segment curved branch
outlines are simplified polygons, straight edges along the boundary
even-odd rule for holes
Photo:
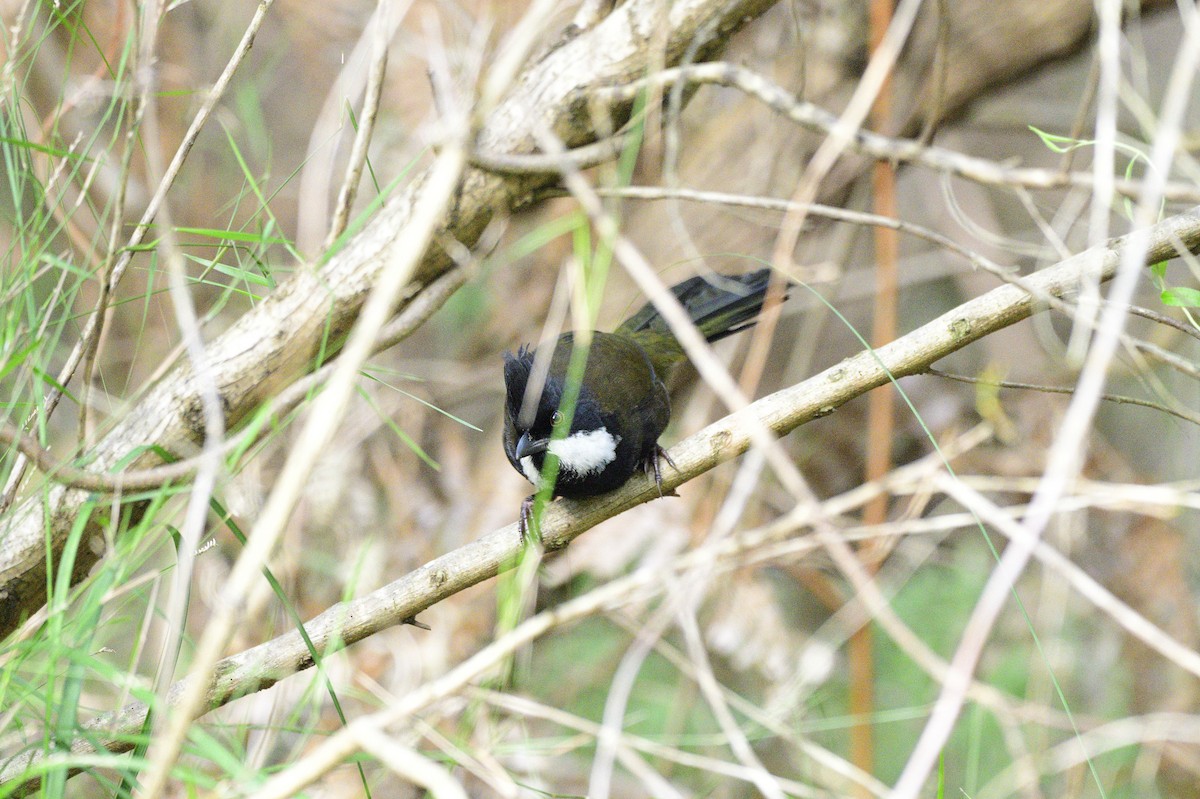
[[[1059,386],[985,378],[947,372],[930,367],[926,372],[931,375],[952,381],[970,384],[1009,389],[1021,389],[1044,393],[1069,395],[1075,392],[1075,386]],[[1103,401],[1115,404],[1128,404],[1159,411],[1196,425],[1200,425],[1200,415],[1183,410],[1166,406],[1165,404],[1139,398],[1109,393],[1104,393],[1099,396]]]
[[[875,160],[914,164],[986,185],[1015,186],[1043,190],[1071,187],[1093,188],[1097,180],[1092,173],[1014,166],[928,144],[920,139],[895,138],[860,129],[853,134],[849,147]],[[598,101],[627,103],[652,87],[660,89],[678,85],[714,85],[734,88],[752,97],[796,124],[820,134],[830,135],[838,123],[837,115],[814,103],[802,101],[782,87],[750,69],[732,63],[714,62],[667,69],[625,85],[605,87],[594,93]],[[1200,192],[1192,182],[1170,182],[1163,188],[1164,199],[1181,202],[1200,202]],[[1143,180],[1125,178],[1112,180],[1112,188],[1118,195],[1135,198],[1142,192]],[[530,170],[555,168],[548,156],[508,164],[515,170],[523,163]]]

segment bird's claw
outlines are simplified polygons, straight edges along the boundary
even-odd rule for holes
[[[663,492],[663,482],[660,458],[665,461],[678,472],[678,468],[665,449],[656,444],[646,461],[645,466],[649,477],[652,475],[660,497],[671,496],[679,496],[674,489]]]
[[[535,495],[529,495],[521,504],[518,525],[521,546],[524,546],[534,542],[534,538],[531,534],[531,524],[532,520]]]

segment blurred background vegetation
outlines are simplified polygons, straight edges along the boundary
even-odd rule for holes
[[[898,778],[941,685],[878,630],[866,657],[846,644],[859,625],[840,611],[854,591],[822,555],[799,551],[708,575],[705,582],[551,631],[519,655],[512,674],[437,705],[396,735],[447,767],[476,795],[581,796],[596,790],[597,726],[628,689],[611,796],[759,796],[703,690],[709,670],[763,767],[787,781],[783,795],[862,796]],[[63,387],[56,378],[101,297],[99,285],[155,189],[147,151],[173,152],[257,7],[237,0],[197,0],[164,9],[154,65],[158,141],[134,114],[139,82],[125,67],[139,44],[136,8],[123,2],[5,3],[0,224],[0,409],[64,461],[93,442],[183,355],[154,228],[110,298],[95,356]],[[469,281],[424,327],[363,369],[353,410],[313,474],[270,567],[283,595],[237,631],[228,653],[264,642],[343,599],[365,594],[513,520],[528,488],[501,451],[502,352],[536,340],[569,263],[601,264],[604,252],[571,198],[554,198],[496,222],[472,256]],[[186,255],[189,290],[211,340],[320,251],[355,126],[372,3],[278,0],[167,197],[170,223]],[[977,677],[1007,697],[1006,711],[969,703],[942,756],[944,796],[1185,797],[1200,795],[1200,698],[1194,678],[1127,636],[1053,570],[1032,565],[988,643]],[[1086,142],[1095,126],[1096,22],[1090,2],[926,3],[895,70],[890,131],[996,161],[1056,170],[1065,163],[1030,127]],[[14,751],[64,752],[87,718],[154,695],[165,589],[188,485],[147,493],[137,523],[113,525],[107,554],[84,583],[52,582],[53,610],[0,647],[0,741]],[[215,796],[293,762],[340,725],[424,684],[495,637],[498,597],[517,589],[492,580],[422,613],[429,632],[405,625],[383,631],[303,672],[207,715],[194,727],[168,795]],[[1056,516],[1045,538],[1125,601],[1194,650],[1197,631],[1193,511],[1106,504],[1110,483],[1143,487],[1195,479],[1196,425],[1151,408],[1106,404],[1095,423],[1076,509]],[[663,119],[678,145],[652,127],[628,183],[788,199],[821,138],[732,88],[699,88],[679,120]],[[357,211],[431,161],[437,120],[428,73],[431,50],[441,47],[464,96],[471,92],[480,41],[490,49],[524,12],[524,3],[415,1],[393,36],[379,118]],[[927,453],[985,419],[998,433],[956,465],[957,473],[1009,506],[1026,501],[1071,396],[969,385],[929,375],[903,380],[891,458],[900,465]],[[896,187],[898,215],[1027,275],[1089,245],[1090,187],[1037,191],[900,167]],[[859,350],[872,325],[876,256],[873,228],[812,217],[793,255],[802,272],[773,337],[758,396],[795,383]],[[961,508],[916,489],[888,500],[890,547],[878,577],[897,614],[939,655],[951,656],[995,558],[978,528],[922,530],[916,522]],[[592,530],[542,567],[535,607],[548,608],[639,567],[670,563],[709,536],[745,461],[728,464]],[[781,3],[734,38],[725,55],[834,113],[847,103],[870,53],[864,4],[816,0]],[[670,283],[703,271],[743,271],[772,260],[781,214],[715,202],[611,199],[625,232]],[[303,405],[222,477],[205,547],[198,556],[180,669],[228,579],[230,567],[287,451]],[[1185,29],[1175,6],[1125,7],[1117,175],[1151,146],[1164,87]],[[1071,387],[1081,362],[1069,316],[1047,314],[999,333],[939,364],[950,373]],[[905,332],[998,284],[958,255],[911,236],[899,237],[899,333]],[[868,425],[865,396],[783,441],[819,498],[862,484]],[[144,747],[131,756],[54,761],[39,789],[47,796],[127,796]],[[1195,377],[1126,352],[1108,390],[1195,409]],[[311,796],[423,796],[369,756],[326,774]],[[851,209],[872,209],[871,163],[848,154],[821,185],[820,200]],[[677,390],[668,445],[726,414],[710,390],[684,375]],[[793,502],[767,470],[757,476],[736,524],[742,530],[777,519]],[[644,300],[619,267],[610,269],[596,327],[609,330]],[[1194,363],[1196,344],[1174,328],[1134,318],[1130,333]],[[48,478],[35,470],[16,482],[16,453],[0,460],[8,507],[38,493]],[[1195,183],[1196,106],[1192,102],[1172,180]],[[851,711],[854,678],[868,673],[873,695],[866,716]],[[745,335],[717,347],[737,373],[751,342]],[[1181,317],[1146,279],[1138,303]],[[605,165],[591,172],[598,186],[622,186],[622,171]],[[1111,236],[1129,229],[1121,199],[1108,208]],[[698,640],[668,611],[678,601],[695,617]],[[544,39],[551,44],[576,11],[564,5]],[[1172,263],[1166,282],[1194,285],[1196,273]],[[1090,146],[1073,153],[1070,169],[1090,170]],[[845,757],[880,783],[854,781]]]

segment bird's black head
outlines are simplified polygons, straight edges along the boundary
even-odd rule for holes
[[[505,452],[512,465],[532,483],[538,486],[546,453],[551,452],[558,457],[560,464],[555,493],[567,496],[581,496],[612,489],[607,473],[617,459],[621,437],[616,432],[615,420],[603,412],[585,376],[573,409],[570,428],[560,440],[552,440],[556,426],[562,425],[565,408],[561,407],[567,380],[558,357],[553,358],[540,390],[535,386],[529,398],[535,353],[522,346],[516,354],[505,353],[504,373],[506,392],[504,442]]]

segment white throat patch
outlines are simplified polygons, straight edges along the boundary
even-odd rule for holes
[[[571,472],[573,476],[582,477],[600,472],[615,459],[617,445],[622,438],[610,434],[605,427],[596,430],[574,433],[563,439],[551,442],[547,448],[560,460],[560,469]],[[540,474],[531,456],[526,456],[520,460],[522,471],[529,482],[535,485],[541,485]]]
[[[551,442],[548,450],[559,458],[561,468],[581,477],[600,472],[615,460],[615,450],[620,438],[609,433],[606,428],[602,427],[596,430],[574,433],[561,440]]]

